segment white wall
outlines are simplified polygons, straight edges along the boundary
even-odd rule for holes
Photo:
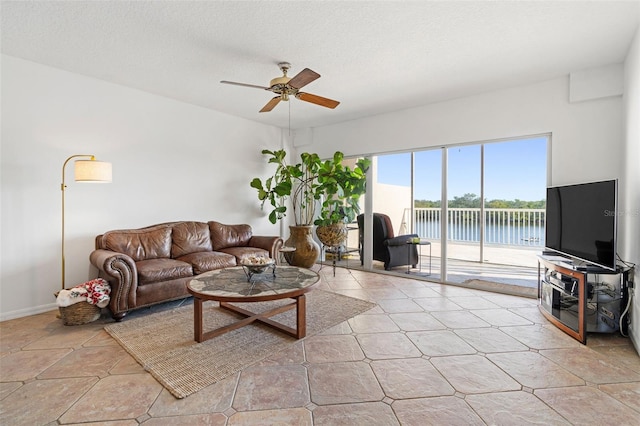
[[[640,30],[638,30],[630,48],[625,64],[625,92],[624,96],[625,116],[625,176],[622,200],[620,207],[621,211],[620,222],[625,231],[620,246],[626,260],[636,264],[635,279],[635,287],[633,291],[632,322],[630,332],[631,338],[636,348],[640,353],[640,293],[637,288],[640,275],[640,216]]]
[[[66,282],[68,288],[95,276],[88,259],[96,235],[108,230],[139,227],[175,220],[217,220],[224,223],[250,223],[256,234],[279,235],[279,227],[269,223],[249,182],[255,176],[264,177],[268,168],[260,153],[263,148],[278,149],[283,142],[280,129],[101,81],[22,60],[2,54],[1,207],[1,243],[0,320],[52,309],[61,280],[61,168],[65,159],[72,154],[93,154],[100,160],[113,162],[113,184],[81,184],[73,182],[73,163],[68,164],[66,178]]]
[[[305,149],[317,151],[321,157],[340,149],[348,156],[432,147],[548,133],[552,133],[552,185],[613,178],[623,178],[621,172],[624,161],[624,138],[622,126],[622,98],[618,96],[577,103],[569,103],[569,86],[568,77],[527,86],[523,86],[395,112],[313,129],[313,143]]]
[[[375,187],[375,193],[373,201],[373,212],[382,213],[388,215],[392,224],[395,236],[411,233],[411,223],[406,223],[402,227],[404,218],[405,208],[411,207],[411,188],[407,186],[394,185],[377,183]]]
[[[611,65],[576,71],[570,73],[569,80],[570,89],[569,98],[570,102],[578,102],[612,96],[621,96],[624,92],[624,64],[611,64]]]

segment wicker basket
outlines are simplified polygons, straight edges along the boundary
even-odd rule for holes
[[[66,307],[59,307],[59,312],[64,325],[80,325],[92,322],[100,318],[101,314],[101,308],[96,305],[93,305],[86,302],[79,302]],[[58,293],[54,294],[57,298]]]

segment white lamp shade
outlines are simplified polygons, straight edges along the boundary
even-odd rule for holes
[[[75,182],[109,183],[112,181],[112,164],[108,162],[104,162],[95,160],[77,160],[75,163]]]

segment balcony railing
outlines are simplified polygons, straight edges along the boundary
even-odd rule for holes
[[[545,209],[506,209],[484,208],[484,220],[482,220],[480,208],[448,208],[447,213],[447,225],[448,241],[457,242],[480,242],[481,230],[484,225],[484,244],[519,246],[544,247],[544,237]],[[433,239],[441,239],[441,208],[415,208],[414,232],[424,238]],[[404,218],[410,218],[411,209],[405,209]]]

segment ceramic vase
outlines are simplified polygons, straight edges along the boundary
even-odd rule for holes
[[[298,225],[300,226],[290,226],[290,237],[285,241],[284,246],[295,247],[296,250],[292,252],[284,254],[285,258],[290,265],[306,268],[309,268],[314,265],[318,258],[320,253],[320,248],[313,238],[312,229],[313,231],[313,226]]]

